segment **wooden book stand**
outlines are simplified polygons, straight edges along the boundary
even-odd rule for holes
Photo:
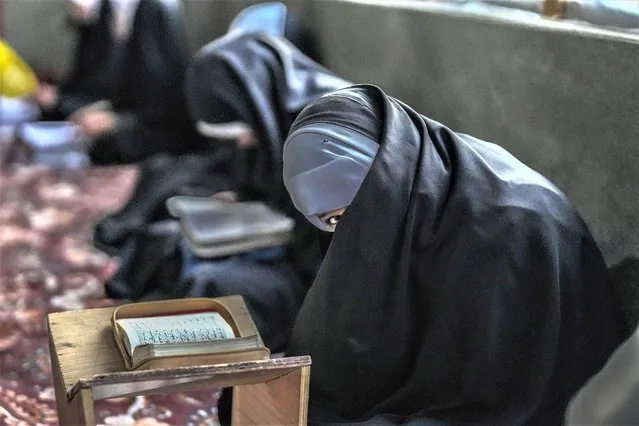
[[[93,401],[126,396],[192,391],[213,388],[234,387],[232,421],[234,425],[306,425],[311,359],[307,356],[218,365],[135,371],[127,371],[113,337],[110,321],[114,308],[110,307],[49,314],[48,321],[50,350],[58,414],[61,425],[96,425]]]

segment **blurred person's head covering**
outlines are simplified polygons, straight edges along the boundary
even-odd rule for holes
[[[281,164],[282,148],[288,131],[297,114],[314,98],[349,85],[346,81],[304,55],[286,39],[262,34],[235,32],[209,43],[196,54],[186,78],[186,91],[192,117],[198,124],[198,129],[204,134],[215,137],[226,135],[238,136],[232,132],[251,130],[257,141],[256,149],[260,151],[261,163],[260,171],[251,166],[245,173],[253,179],[276,189],[281,186]]]
[[[191,111],[197,121],[197,129],[205,136],[221,139],[236,139],[243,131],[249,131],[259,124],[255,122],[255,115],[251,110],[251,101],[246,99],[244,84],[233,70],[224,57],[214,55],[205,58],[202,50],[195,59],[187,81],[187,95],[191,105]]]

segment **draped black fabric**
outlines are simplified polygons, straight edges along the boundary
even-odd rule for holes
[[[604,368],[595,376],[575,395],[568,408],[566,416],[568,425],[634,425],[639,424],[639,365],[639,287],[639,260],[635,257],[626,257],[620,262],[609,268],[613,282],[622,301],[629,329],[633,331],[632,336],[618,348]]]
[[[297,318],[287,355],[311,355],[313,360],[309,423],[343,423],[451,425],[560,425],[571,394],[602,367],[611,353],[628,335],[604,260],[588,229],[573,206],[559,189],[501,148],[466,135],[459,134],[422,115],[373,86],[356,86],[338,92],[345,102],[331,104],[333,117],[347,115],[354,105],[364,105],[368,115],[384,120],[379,152],[354,201],[340,221],[325,258]],[[313,104],[298,117],[291,131],[309,122],[318,108]]]
[[[301,53],[297,48],[285,39],[262,34],[232,33],[210,43],[198,52],[187,74],[187,94],[192,114],[196,120],[211,123],[232,121],[220,114],[220,104],[227,105],[245,122],[251,126],[257,137],[259,148],[257,153],[243,153],[255,157],[249,162],[258,166],[248,168],[238,180],[247,182],[246,189],[265,194],[266,198],[281,204],[287,198],[284,193],[281,175],[281,159],[282,147],[289,128],[296,116],[309,101],[325,93],[347,86],[347,82]]]
[[[291,43],[305,55],[313,60],[321,63],[317,47],[316,39],[308,27],[303,24],[298,17],[289,11],[287,11],[286,21],[285,22],[284,35]]]
[[[164,152],[178,154],[198,149],[202,141],[197,135],[187,110],[183,90],[184,75],[188,58],[179,0],[141,0],[136,11],[130,36],[124,43],[121,58],[117,62],[113,87],[109,98],[118,114],[118,125],[115,131],[97,139],[90,152],[93,162],[100,164],[137,162],[155,153]]]
[[[64,119],[80,108],[97,101],[109,98],[114,77],[114,57],[113,52],[114,46],[110,31],[110,22],[112,15],[110,0],[101,0],[99,16],[94,22],[86,23],[71,21],[70,23],[77,32],[76,46],[70,71],[59,89],[59,98],[54,109],[50,111],[44,111],[44,116],[54,119]]]
[[[609,268],[613,284],[621,301],[627,323],[630,330],[635,330],[639,324],[639,259],[635,257],[627,257]]]

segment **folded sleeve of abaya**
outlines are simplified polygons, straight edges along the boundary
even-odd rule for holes
[[[384,131],[377,156],[355,198],[340,221],[320,270],[306,297],[295,324],[288,355],[311,355],[313,362],[309,408],[309,424],[338,423],[452,425],[559,425],[571,395],[602,367],[615,348],[628,336],[619,302],[614,293],[603,257],[576,209],[556,186],[496,145],[454,132],[371,86],[356,86],[339,92],[341,97],[363,99],[382,117]],[[296,123],[306,118],[304,110]]]

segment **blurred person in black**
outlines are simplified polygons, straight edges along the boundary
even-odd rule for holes
[[[293,240],[288,246],[273,250],[242,253],[220,259],[198,259],[185,251],[179,233],[142,231],[141,237],[129,239],[120,253],[124,261],[117,274],[107,282],[107,293],[110,297],[137,300],[206,296],[211,297],[239,294],[244,297],[265,343],[274,352],[282,351],[286,345],[295,316],[321,261],[316,232],[294,208],[282,183],[281,163],[282,147],[289,128],[299,111],[312,99],[350,84],[303,54],[288,40],[261,33],[232,32],[204,47],[195,57],[186,77],[187,97],[197,128],[215,144],[227,146],[231,152],[229,176],[218,179],[211,173],[200,178],[211,180],[205,184],[216,187],[208,194],[230,201],[262,201],[296,220]]]
[[[177,154],[199,149],[202,141],[198,136],[188,115],[183,92],[183,82],[188,56],[182,25],[181,5],[179,0],[73,0],[72,21],[78,32],[78,40],[71,72],[59,88],[45,84],[40,88],[38,99],[46,119],[52,120],[61,119],[70,120],[78,124],[86,138],[92,162],[96,164],[133,163],[162,152]]]
[[[219,191],[221,197],[233,196],[224,190],[229,188],[231,178],[242,175],[245,162],[241,159],[232,160],[234,150],[229,143],[215,143],[220,141],[237,140],[241,146],[252,138],[252,130],[243,125],[244,131],[234,123],[228,123],[215,133],[207,132],[206,122],[199,122],[200,129],[209,140],[203,151],[178,157],[166,155],[156,155],[141,164],[140,178],[130,199],[121,210],[102,219],[95,229],[94,242],[101,250],[116,256],[135,232],[143,231],[152,223],[168,219],[169,215],[164,204],[167,199],[175,195],[205,196]],[[238,14],[229,26],[228,35],[235,40],[248,40],[252,35],[287,39],[293,46],[290,52],[281,49],[281,60],[286,61],[286,56],[305,57],[320,68],[315,62],[316,54],[314,39],[311,33],[291,11],[282,2],[264,2],[247,7]],[[213,86],[230,84],[226,81],[215,82],[207,79],[204,92],[208,93]],[[93,49],[81,49],[80,57],[87,56]],[[193,113],[197,114],[199,109],[213,107],[200,105]],[[261,54],[261,61],[267,60],[268,56]],[[231,90],[237,83],[232,80],[231,85]],[[269,105],[257,106],[269,109]],[[97,0],[74,0],[81,2]],[[280,79],[285,78],[280,70]],[[234,45],[243,43],[236,41]],[[312,96],[312,92],[304,96]],[[293,92],[292,96],[300,95]],[[244,60],[250,59],[250,54]]]

